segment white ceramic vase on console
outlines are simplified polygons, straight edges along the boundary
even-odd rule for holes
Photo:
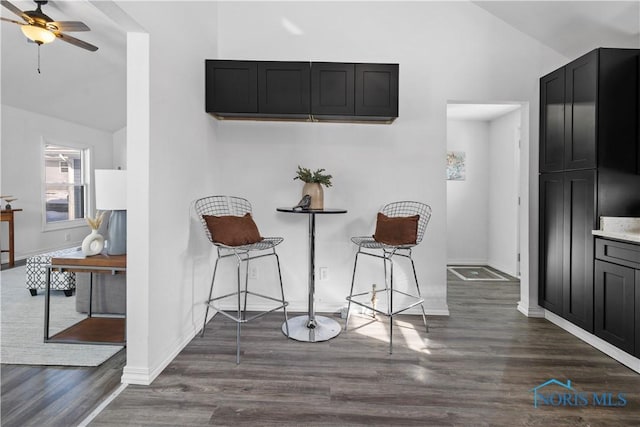
[[[82,243],[81,250],[85,256],[91,256],[96,255],[101,253],[104,247],[104,237],[98,233],[98,229],[92,229],[90,234],[84,238]]]

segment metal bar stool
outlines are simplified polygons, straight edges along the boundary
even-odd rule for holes
[[[233,246],[219,242],[207,223],[206,216],[225,217],[238,217],[239,219],[252,212],[252,208],[250,202],[242,198],[230,196],[209,196],[195,201],[194,208],[199,217],[209,241],[216,247],[217,256],[211,281],[209,296],[205,303],[207,307],[200,337],[204,336],[209,311],[211,307],[219,313],[236,322],[237,327],[236,336],[236,363],[240,364],[240,336],[242,324],[253,320],[280,309],[283,309],[286,328],[285,335],[289,336],[287,312],[285,307],[289,304],[285,300],[279,258],[274,248],[285,240],[280,237],[264,237],[258,242]],[[275,256],[280,286],[280,299],[254,292],[248,290],[248,281],[249,261],[268,256]],[[218,263],[223,258],[235,257],[237,272],[237,291],[224,295],[212,298]],[[247,298],[249,294],[265,300],[277,302],[278,306],[261,312],[246,318]],[[220,299],[235,297],[236,310],[225,310],[214,304]],[[244,282],[244,289],[242,289],[241,270],[242,263],[246,263]]]
[[[420,290],[414,262],[412,258],[412,248],[418,245],[421,241],[431,216],[431,207],[423,203],[412,201],[401,201],[387,204],[379,212],[389,218],[405,218],[417,215],[417,228],[415,232],[415,242],[396,244],[384,243],[371,236],[351,237],[352,242],[358,246],[355,258],[350,294],[346,299],[349,301],[345,323],[345,331],[347,330],[350,313],[351,303],[355,304],[370,310],[374,313],[378,313],[388,316],[390,321],[389,332],[389,353],[392,354],[393,342],[393,316],[419,305],[422,310],[422,316],[426,331],[428,332],[424,302]],[[359,255],[366,255],[382,259],[384,268],[385,285],[384,289],[367,291],[354,294],[354,286]],[[394,288],[394,256],[405,257],[410,260],[416,286],[417,294],[415,295]],[[386,311],[379,310],[375,303],[377,294],[386,293],[387,303]],[[409,299],[410,302],[394,309],[393,300],[394,294],[399,294]],[[389,275],[386,269],[389,262]]]

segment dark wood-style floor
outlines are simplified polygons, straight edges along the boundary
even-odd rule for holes
[[[169,426],[208,425],[331,425],[412,425],[427,426],[506,425],[573,425],[640,425],[640,375],[543,319],[528,319],[515,310],[519,294],[517,282],[461,282],[449,274],[449,299],[450,317],[429,317],[430,331],[425,335],[420,316],[399,316],[394,327],[394,355],[388,355],[388,322],[380,322],[361,317],[355,318],[349,331],[328,342],[311,344],[287,340],[280,331],[282,316],[276,313],[244,326],[242,364],[235,365],[235,325],[220,316],[209,324],[204,338],[195,338],[150,386],[129,386],[93,421],[92,426],[161,425]],[[569,380],[578,392],[624,393],[628,403],[623,407],[534,407],[531,389],[553,378],[563,382]],[[5,381],[3,366],[3,419],[5,408],[5,387],[13,402],[23,400],[36,413],[40,410],[35,401],[46,375],[37,372],[38,381],[17,393],[19,378]],[[58,383],[60,388],[86,388],[73,381]],[[75,402],[58,403],[61,411]],[[30,376],[25,370],[23,380],[28,381]],[[78,418],[69,418],[69,426]]]
[[[1,392],[0,423],[2,427],[51,426],[76,426],[90,414],[105,398],[119,387],[123,368],[126,360],[126,353],[124,348],[100,366],[95,368],[87,367],[60,367],[17,365],[1,365]]]

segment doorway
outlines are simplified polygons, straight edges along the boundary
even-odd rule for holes
[[[517,278],[521,277],[522,267],[522,241],[521,237],[523,185],[528,185],[528,180],[520,167],[529,157],[521,155],[523,129],[528,129],[528,117],[522,102],[498,102],[486,103],[449,101],[447,108],[447,265],[466,265],[487,266]]]

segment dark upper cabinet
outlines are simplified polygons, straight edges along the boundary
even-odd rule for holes
[[[392,121],[398,116],[398,80],[399,64],[392,64],[311,63],[312,106],[311,110],[314,117],[320,120]]]
[[[638,102],[640,95],[638,84],[638,60],[640,49],[617,49],[599,48],[588,53],[540,79],[540,172],[585,169],[600,167],[626,171],[637,174],[640,169],[638,114]]]
[[[345,63],[317,63],[313,62],[311,69],[311,112],[313,115],[342,116],[351,116],[355,115],[355,64]]]
[[[355,69],[355,112],[356,116],[365,116],[394,118],[398,116],[398,93],[399,87],[398,82],[399,64],[356,64]]]
[[[258,111],[264,114],[308,116],[310,112],[310,62],[258,62]]]
[[[220,118],[272,118],[337,121],[392,122],[398,115],[398,64],[375,64],[288,62],[206,60],[206,111]]]
[[[540,172],[549,172],[560,171],[564,169],[564,143],[565,133],[564,129],[565,113],[565,68],[562,68],[542,78],[540,82]]]
[[[254,114],[258,112],[257,63],[252,61],[239,61],[205,60],[205,92],[206,112],[214,113],[245,114],[250,113]]]
[[[546,172],[592,168],[596,166],[596,112],[599,50],[595,50],[540,79],[540,103],[541,108],[540,123],[540,172]]]
[[[598,51],[596,50],[572,62],[565,67],[565,112],[564,128],[565,132],[564,143],[564,169],[584,169],[596,167],[596,110],[598,71]]]

